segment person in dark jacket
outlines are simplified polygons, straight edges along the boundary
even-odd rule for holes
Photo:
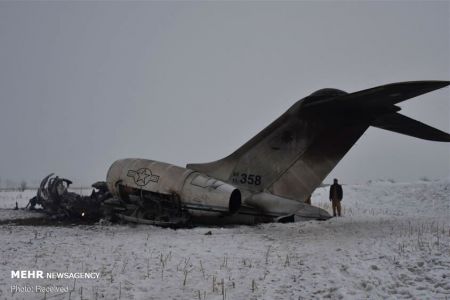
[[[341,206],[340,202],[342,201],[343,197],[343,193],[342,186],[338,184],[338,179],[335,178],[334,181],[333,185],[330,186],[329,200],[332,202],[333,216],[336,216],[336,210],[338,216],[341,216]]]

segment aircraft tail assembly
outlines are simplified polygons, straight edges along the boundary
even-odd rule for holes
[[[325,178],[368,128],[372,126],[423,139],[445,142],[450,142],[449,134],[397,113],[401,109],[395,104],[449,85],[449,81],[416,81],[390,84],[351,93],[333,89],[322,89],[300,100],[276,120],[229,156],[215,162],[203,164],[188,164],[187,168],[201,172],[252,192],[266,192],[279,196],[299,201],[306,199]]]
[[[377,127],[383,129],[418,138],[427,140],[443,142],[450,142],[450,135],[447,133],[415,120],[405,116],[398,113],[394,113],[396,114],[392,114],[381,116],[371,123],[371,126]]]
[[[314,101],[314,94],[306,99],[303,106],[305,110],[319,111],[324,114],[331,110],[335,114],[342,114],[351,120],[366,119],[370,120],[370,125],[379,128],[427,140],[446,142],[450,142],[450,135],[444,132],[412,119],[397,113],[401,109],[395,104],[449,85],[449,81],[419,81],[415,82],[406,82],[390,84],[336,97]]]

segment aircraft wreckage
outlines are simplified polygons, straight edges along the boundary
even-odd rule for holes
[[[371,126],[431,141],[450,142],[450,135],[398,113],[401,109],[396,104],[408,99],[448,86],[449,81],[416,81],[389,84],[352,93],[334,89],[322,89],[298,101],[281,116],[229,156],[214,162],[202,164],[188,164],[186,168],[146,159],[124,159],[114,162],[108,170],[105,182],[99,182],[93,185],[96,190],[89,196],[82,196],[69,192],[70,180],[49,175],[43,180],[36,197],[30,201],[30,207],[41,205],[46,212],[53,216],[76,218],[107,219],[166,226],[205,223],[221,224],[228,223],[251,224],[262,222],[290,222],[307,219],[327,219],[331,217],[325,210],[304,203],[366,130]]]

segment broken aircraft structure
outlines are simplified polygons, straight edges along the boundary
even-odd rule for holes
[[[77,219],[81,218],[94,221],[102,218],[104,214],[101,209],[101,206],[105,199],[109,198],[110,194],[106,186],[106,182],[97,182],[92,185],[97,191],[93,190],[90,196],[82,196],[76,193],[69,191],[69,187],[72,183],[70,180],[56,176],[52,173],[47,176],[43,179],[37,192],[37,195],[30,200],[26,208],[34,210],[39,206],[49,215],[55,219]]]
[[[450,142],[449,134],[399,114],[400,108],[397,104],[403,101],[450,85],[449,81],[416,81],[389,84],[352,93],[334,89],[322,89],[298,101],[281,116],[229,156],[215,162],[200,164],[188,164],[186,168],[146,159],[124,159],[114,162],[109,169],[101,193],[87,198],[74,196],[59,186],[69,182],[61,179],[46,180],[37,195],[38,201],[46,210],[58,212],[62,204],[66,214],[81,214],[84,210],[79,207],[91,207],[84,212],[94,215],[106,216],[131,222],[164,225],[195,223],[239,223],[250,224],[273,221],[284,222],[306,219],[327,219],[331,217],[325,210],[304,203],[343,157],[370,126],[432,141]]]

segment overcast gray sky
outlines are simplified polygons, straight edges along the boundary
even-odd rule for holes
[[[415,80],[450,80],[450,1],[433,2],[162,2],[0,2],[0,178],[35,180],[53,172],[83,184],[104,179],[109,166],[116,158],[141,157],[183,165],[189,162],[207,162],[226,156],[266,126],[299,99],[320,88],[333,87],[350,92],[392,82]],[[371,127],[330,175],[339,177],[344,182],[362,182],[369,179],[390,178],[402,181],[412,181],[424,176],[435,179],[450,175],[450,144],[430,142],[377,129]],[[450,89],[446,88],[402,103],[403,113],[445,131],[450,131]]]

